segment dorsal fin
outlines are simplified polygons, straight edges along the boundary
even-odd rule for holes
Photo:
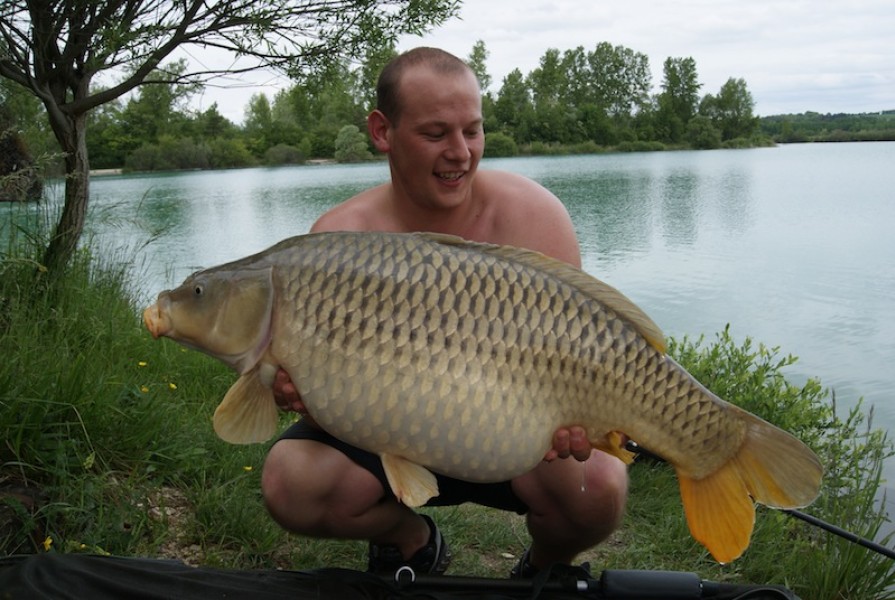
[[[417,233],[416,235],[436,243],[452,246],[463,247],[523,264],[548,273],[566,283],[575,287],[613,311],[623,320],[632,325],[657,351],[665,353],[666,347],[664,335],[658,325],[635,304],[617,289],[573,266],[535,251],[515,247],[468,241],[458,236],[436,233]]]

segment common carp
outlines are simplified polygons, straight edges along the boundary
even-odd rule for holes
[[[231,443],[265,442],[277,432],[278,414],[270,386],[279,367],[287,370],[311,416],[333,436],[380,455],[396,498],[410,506],[420,506],[439,492],[432,471],[475,482],[505,481],[533,469],[545,455],[557,428],[574,425],[585,427],[592,446],[631,462],[623,441],[631,438],[675,467],[690,532],[721,562],[731,562],[747,548],[754,521],[754,501],[780,509],[809,505],[818,493],[823,471],[817,456],[794,436],[715,396],[667,355],[663,335],[657,325],[619,291],[576,268],[531,251],[432,234],[344,233],[311,234],[287,239],[258,254],[190,275],[179,288],[164,292],[144,312],[144,322],[154,337],[164,336],[218,358],[241,374],[214,413],[214,431]]]

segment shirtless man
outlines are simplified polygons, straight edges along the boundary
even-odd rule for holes
[[[545,188],[522,176],[500,171],[477,171],[484,147],[481,95],[475,75],[460,59],[438,49],[418,48],[397,57],[383,69],[377,88],[377,108],[368,116],[368,130],[375,147],[389,157],[390,181],[361,193],[323,214],[311,229],[315,232],[344,230],[399,232],[429,231],[457,235],[470,240],[527,247],[580,267],[579,247],[569,215],[560,201]],[[406,564],[423,573],[443,573],[450,559],[448,548],[432,520],[399,503],[390,492],[378,457],[349,446],[323,432],[308,418],[300,397],[284,371],[279,372],[274,390],[280,407],[305,415],[274,444],[263,467],[262,490],[269,512],[282,527],[305,536],[370,540],[369,570],[389,573]],[[457,504],[468,501],[525,514],[532,543],[510,575],[527,578],[554,562],[571,563],[579,553],[602,541],[620,524],[626,499],[627,477],[625,466],[616,458],[591,448],[580,426],[556,431],[552,450],[534,470],[505,483],[472,484],[438,476],[440,493],[429,505]]]

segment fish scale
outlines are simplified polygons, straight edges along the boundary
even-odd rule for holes
[[[433,234],[330,233],[293,237],[257,255],[193,274],[180,288],[160,294],[157,303],[144,311],[149,330],[205,351],[233,366],[241,375],[215,413],[215,430],[226,440],[241,443],[266,440],[274,434],[277,421],[270,385],[277,368],[286,369],[313,419],[335,437],[380,455],[394,495],[410,505],[422,504],[438,491],[430,470],[473,482],[505,481],[531,470],[544,458],[557,428],[582,425],[594,447],[630,461],[622,443],[629,436],[676,468],[690,530],[722,563],[737,557],[747,545],[754,517],[753,500],[787,509],[808,504],[818,493],[822,469],[815,455],[794,437],[715,396],[666,355],[661,331],[642,311],[615,289],[566,264],[521,249],[468,242],[458,238]]]

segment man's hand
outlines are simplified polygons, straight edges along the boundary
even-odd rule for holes
[[[284,369],[279,369],[276,374],[272,389],[276,403],[281,410],[297,412],[314,427],[319,427],[316,422],[309,414],[299,394],[288,373]]]
[[[553,446],[547,453],[544,458],[545,461],[552,461],[558,458],[563,459],[570,457],[574,457],[577,461],[586,461],[591,455],[592,447],[587,438],[585,428],[578,426],[558,429],[554,434],[553,439]]]

